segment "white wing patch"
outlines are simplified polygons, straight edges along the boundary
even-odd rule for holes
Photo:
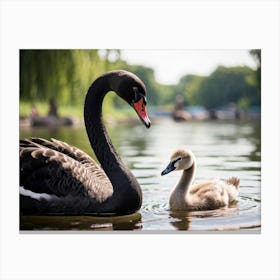
[[[34,199],[39,200],[44,199],[49,201],[50,200],[55,198],[55,199],[59,198],[55,195],[51,195],[44,193],[35,193],[29,190],[26,190],[24,187],[20,186],[20,194],[24,196],[27,196]]]

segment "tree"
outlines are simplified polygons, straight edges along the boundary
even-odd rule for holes
[[[211,109],[221,106],[227,105],[232,102],[237,103],[242,98],[248,100],[248,105],[257,105],[260,101],[256,98],[257,94],[257,88],[256,83],[254,80],[254,71],[248,67],[232,67],[230,68],[219,66],[212,74],[207,77],[199,77],[195,76],[191,78],[186,91],[189,104],[197,104],[204,105],[206,108]]]
[[[96,77],[104,73],[108,63],[98,55],[98,50],[20,50],[20,96],[22,100],[27,100],[33,102],[38,100],[43,101],[47,101],[49,98],[54,97],[62,104],[81,104],[89,86]]]
[[[258,65],[258,68],[262,67],[261,66],[261,49],[253,49],[248,52],[255,58],[255,59]]]
[[[255,58],[255,59],[257,63],[257,69],[255,75],[255,77],[257,85],[257,99],[259,100],[259,104],[260,104],[261,94],[261,49],[253,49],[248,52]]]

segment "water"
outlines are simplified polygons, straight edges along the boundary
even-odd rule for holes
[[[241,231],[260,232],[261,224],[261,179],[260,126],[259,122],[228,122],[216,121],[176,123],[171,120],[153,121],[152,127],[148,130],[140,124],[132,125],[125,124],[107,125],[109,133],[116,148],[125,163],[137,178],[142,188],[143,194],[143,203],[139,212],[135,214],[121,217],[100,217],[84,216],[80,217],[62,216],[55,217],[47,216],[23,216],[21,222],[21,229],[68,230],[94,230],[98,231],[131,230],[153,232],[173,232],[177,230],[205,232],[206,231]],[[176,148],[190,148],[194,153],[197,160],[197,166],[196,181],[214,178],[227,178],[231,176],[239,176],[240,182],[238,202],[228,208],[207,211],[179,212],[173,212],[169,210],[168,199],[171,190],[180,177],[180,172],[173,172],[162,177],[159,175],[169,162],[170,155]],[[25,129],[21,131],[21,138],[32,136],[38,136],[48,138],[53,137],[70,143],[87,152],[94,157],[92,152],[83,126],[72,128],[60,128],[56,130],[36,129]]]

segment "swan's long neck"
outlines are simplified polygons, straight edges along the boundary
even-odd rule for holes
[[[136,179],[120,158],[112,144],[104,125],[102,118],[102,106],[103,100],[108,91],[114,90],[110,85],[110,76],[102,76],[93,83],[89,89],[85,100],[84,113],[85,124],[90,143],[93,150],[103,169],[112,183],[114,190],[113,196],[104,202],[103,209],[104,212],[113,211],[118,212],[129,211],[133,212],[141,207],[142,201],[142,194],[141,189]]]
[[[187,195],[190,187],[193,181],[195,174],[195,170],[196,168],[195,161],[191,168],[188,169],[183,171],[182,175],[179,181],[171,193],[169,202],[172,209],[184,209],[186,206],[187,201],[188,197]]]
[[[102,106],[103,100],[105,96],[111,89],[109,85],[108,79],[103,78],[101,77],[95,81],[89,89],[86,97],[84,109],[84,116],[85,124],[90,143],[102,167],[106,173],[118,167],[123,164],[120,158],[115,150],[109,137],[103,122],[102,117]]]
[[[195,174],[196,169],[196,165],[195,162],[194,162],[191,168],[188,169],[183,171],[182,175],[176,187],[176,189],[183,191],[184,193],[188,193],[187,192],[193,181]]]

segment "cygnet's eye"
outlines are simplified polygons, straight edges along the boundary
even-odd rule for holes
[[[180,161],[182,158],[183,157],[179,157],[174,161],[175,163]]]
[[[174,161],[173,163],[175,168],[177,168],[179,164],[179,161],[183,158],[179,157],[175,160]]]
[[[178,166],[178,162],[183,158],[179,157],[173,161],[174,166],[177,167]]]

